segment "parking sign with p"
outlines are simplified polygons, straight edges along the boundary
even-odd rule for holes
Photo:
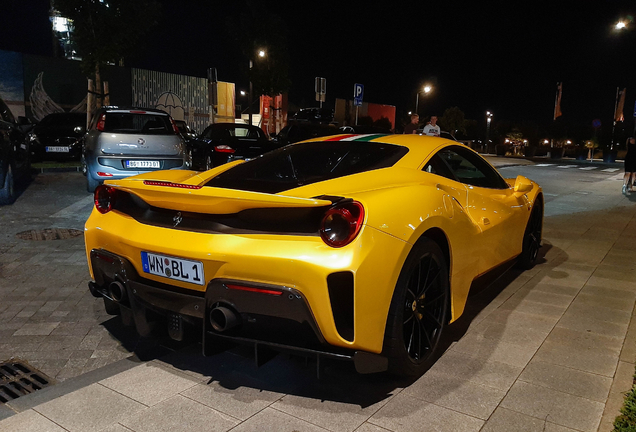
[[[355,85],[354,83],[354,106],[362,106],[363,94],[364,90],[364,86],[361,84],[356,83]]]

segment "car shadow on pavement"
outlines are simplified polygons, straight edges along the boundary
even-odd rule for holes
[[[526,272],[514,267],[500,274],[494,273],[488,283],[472,287],[463,313],[458,319],[447,327],[444,335],[441,341],[441,348],[439,352],[444,352],[454,343],[458,341],[465,335],[475,318],[499,295],[514,281],[521,275]],[[535,266],[535,268],[547,262],[545,256],[554,246],[545,243],[540,249]]]
[[[235,346],[205,358],[199,343],[184,344],[180,350],[177,346],[167,347],[164,340],[156,340],[157,347],[149,349],[143,345],[148,343],[130,336],[130,329],[113,327],[108,328],[114,336],[128,338],[121,343],[145,359],[155,358],[187,374],[192,374],[202,379],[212,389],[218,387],[232,391],[245,387],[307,398],[317,401],[329,401],[358,406],[363,409],[381,403],[421,378],[404,379],[385,373],[362,375],[356,372],[352,362],[322,359],[319,366],[315,358],[309,359],[299,356],[280,353],[260,367],[256,365],[253,347]],[[439,359],[447,349],[464,336],[475,317],[523,272],[519,270],[511,269],[469,297],[464,314],[445,330],[435,362]],[[547,245],[541,248],[538,264],[546,261],[544,257],[551,246]],[[174,350],[168,354],[161,356],[162,350]]]
[[[110,334],[120,342],[122,348],[133,354],[137,360],[145,362],[157,359],[170,353],[196,343],[197,342],[192,340],[181,342],[176,342],[166,336],[164,337],[159,336],[153,337],[141,337],[134,328],[124,325],[119,316],[114,316],[101,324]]]

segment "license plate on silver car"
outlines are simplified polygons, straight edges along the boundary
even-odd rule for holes
[[[45,150],[47,151],[45,152],[61,152],[66,153],[70,152],[70,147],[66,146],[47,146]]]
[[[196,284],[200,285],[204,285],[205,281],[203,268],[203,264],[198,261],[189,260],[142,251],[141,254],[143,272],[172,279]]]
[[[125,163],[126,168],[160,168],[160,163],[159,161],[137,160],[126,160]]]

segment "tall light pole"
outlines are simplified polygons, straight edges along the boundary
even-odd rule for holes
[[[419,115],[418,109],[419,101],[419,97],[420,93],[423,93],[428,94],[432,89],[433,88],[429,85],[425,85],[422,91],[418,91],[416,97],[416,103],[415,114]]]
[[[250,77],[249,85],[248,100],[248,116],[249,124],[252,125],[252,100],[253,88],[251,78],[251,71],[253,66],[253,62],[251,58],[249,61]],[[259,58],[264,58],[266,55],[266,51],[262,49],[260,49],[257,54]]]
[[[493,115],[493,113],[487,110],[486,115],[487,124],[486,131],[486,143],[485,141],[486,147],[486,153],[488,153],[489,149],[489,135],[490,127]]]

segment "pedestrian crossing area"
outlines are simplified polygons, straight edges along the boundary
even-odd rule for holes
[[[604,168],[601,166],[586,166],[582,167],[574,164],[568,165],[562,165],[547,163],[540,163],[533,166],[538,167],[553,167],[561,169],[577,169],[587,171],[591,171],[596,170],[600,172],[613,173],[617,171],[621,170],[621,168]]]

